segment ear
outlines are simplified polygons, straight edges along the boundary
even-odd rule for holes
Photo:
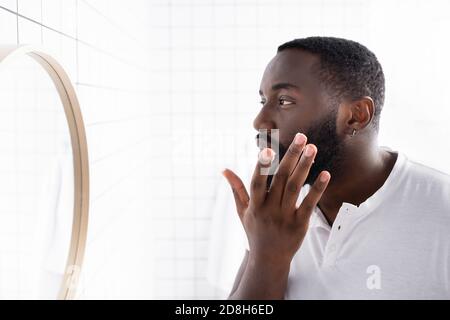
[[[342,119],[343,129],[344,134],[352,135],[353,131],[355,130],[358,132],[367,127],[371,122],[374,116],[375,110],[374,100],[370,97],[366,96],[357,100],[351,101],[343,104],[341,113]]]

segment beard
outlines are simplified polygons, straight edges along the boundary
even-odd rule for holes
[[[315,158],[304,184],[312,185],[315,181],[321,172],[325,170],[335,177],[339,175],[342,169],[343,153],[343,145],[337,134],[336,126],[337,110],[333,110],[332,112],[312,125],[310,127],[304,134],[306,135],[308,139],[307,144],[314,144],[318,150]],[[288,150],[286,146],[279,142],[279,152],[280,162]],[[273,175],[269,175],[267,182],[267,187],[269,187],[272,181]]]

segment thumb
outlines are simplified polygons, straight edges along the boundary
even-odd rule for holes
[[[240,218],[242,220],[245,210],[248,206],[249,200],[249,196],[244,184],[240,178],[232,171],[228,169],[226,169],[221,173],[226,179],[231,187],[235,201],[237,211]]]

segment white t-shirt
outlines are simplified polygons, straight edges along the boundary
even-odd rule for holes
[[[358,207],[348,203],[343,204],[331,228],[326,221],[320,209],[316,207],[310,221],[310,226],[301,247],[291,262],[286,299],[450,299],[450,176],[409,160],[400,152],[397,160],[388,178],[379,190]],[[299,198],[300,203],[309,188],[304,188]]]
[[[388,178],[379,190],[358,207],[344,202],[331,228],[320,210],[317,206],[311,217],[309,228],[302,245],[292,260],[285,299],[450,299],[450,176],[407,159],[405,155],[399,153],[397,160]],[[221,277],[209,277],[224,288],[229,289],[229,275],[222,272]],[[302,190],[298,200],[299,205],[310,188],[306,185]],[[230,264],[230,268],[236,276],[236,266]]]

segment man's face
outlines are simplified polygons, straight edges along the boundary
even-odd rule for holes
[[[336,130],[337,106],[330,99],[319,83],[317,75],[313,73],[313,68],[319,60],[317,56],[300,50],[288,49],[277,54],[268,65],[264,73],[261,83],[260,90],[262,109],[254,121],[255,130],[267,129],[270,136],[270,130],[279,129],[279,155],[281,160],[297,132],[304,133],[308,138],[308,142],[317,146],[318,153],[305,184],[312,184],[322,170],[328,170],[332,176],[338,172],[342,161],[342,144]],[[271,180],[269,176],[269,185]]]

